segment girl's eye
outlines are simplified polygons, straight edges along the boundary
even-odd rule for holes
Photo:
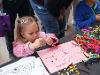
[[[35,32],[38,34],[39,32],[40,31]]]
[[[29,33],[29,35],[33,35],[33,33]]]
[[[30,35],[38,34],[39,31],[35,32],[27,33]]]

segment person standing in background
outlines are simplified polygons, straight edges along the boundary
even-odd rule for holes
[[[65,11],[73,0],[29,0],[31,5],[33,9],[36,13],[40,20],[42,24],[40,25],[42,25],[42,29],[47,33],[54,33],[58,38],[62,38],[64,36],[64,32],[66,24],[66,16]]]
[[[15,21],[17,13],[17,9],[16,8],[17,5],[16,1],[18,0],[3,0],[3,12],[10,16],[11,25],[12,33],[8,32],[7,33],[6,38],[7,48],[9,52],[9,54],[13,55],[11,54],[13,54],[13,51],[12,48],[13,50],[12,46],[13,48],[12,43],[14,40],[14,33]]]
[[[5,33],[6,30],[6,26],[5,25],[6,23],[7,27],[9,26],[8,30],[10,30],[10,26],[8,25],[10,25],[8,21],[10,21],[8,19],[8,15],[7,17],[5,13],[3,13],[3,5],[2,1],[4,0],[0,0],[0,65],[4,64],[5,63],[10,61],[9,54],[6,43],[5,37],[6,31]]]

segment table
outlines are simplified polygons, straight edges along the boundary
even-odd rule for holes
[[[79,63],[78,62],[77,67],[80,72],[80,75],[100,75],[100,62],[92,64],[85,64],[82,62],[83,63]],[[60,39],[60,43],[63,43],[67,41],[65,40],[69,41],[72,40],[72,35],[76,33],[79,33],[77,32],[73,32],[73,33],[64,37]],[[20,59],[17,58],[7,63],[0,66],[1,67],[14,62]],[[61,71],[53,73],[54,74],[49,74],[52,75],[62,75],[57,73],[62,72],[63,72],[63,75],[66,75],[64,74],[65,72],[66,71],[62,70]],[[33,54],[37,57],[38,57],[37,53]],[[44,47],[42,48],[47,48],[48,46]],[[41,47],[40,49],[42,49]]]
[[[77,67],[80,72],[80,75],[100,75],[100,62],[92,64],[85,64],[82,62],[83,63],[79,63],[78,62]],[[72,34],[66,36],[60,39],[60,43],[63,43],[67,41],[71,41],[72,39],[73,34],[82,33],[80,32],[74,31],[76,32],[72,32]],[[57,71],[56,73],[50,74],[53,75],[59,75]],[[63,70],[60,71],[65,72]],[[60,75],[61,75],[61,74],[60,73]]]

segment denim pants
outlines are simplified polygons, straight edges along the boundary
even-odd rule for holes
[[[62,22],[62,20],[59,20],[51,14],[50,13],[46,8],[35,3],[35,0],[29,0],[32,7],[32,8],[35,12],[39,18],[41,22],[42,28],[46,33],[54,33],[58,38],[62,38],[64,35],[64,31],[66,23],[65,16]]]

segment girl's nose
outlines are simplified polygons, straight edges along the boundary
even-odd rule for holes
[[[38,37],[38,35],[36,34],[34,34],[33,37]]]

